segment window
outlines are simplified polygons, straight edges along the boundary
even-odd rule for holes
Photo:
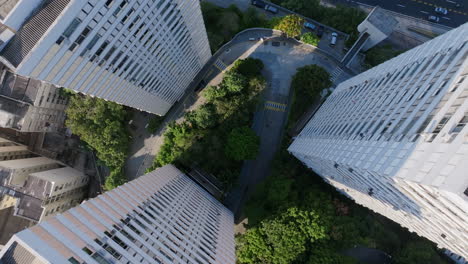
[[[73,257],[71,257],[67,260],[71,263],[74,264],[80,264],[80,262]]]
[[[106,7],[108,8],[112,5],[113,1],[114,0],[107,0],[105,4]]]
[[[452,130],[451,133],[459,133],[465,126],[468,122],[468,115],[465,115]]]
[[[75,18],[69,25],[62,34],[56,42],[56,43],[60,45],[63,41],[65,38],[69,38],[73,33],[81,22],[81,20],[77,18]]]
[[[89,248],[85,247],[82,249],[82,250],[89,255],[92,255],[93,253]]]
[[[113,14],[115,16],[117,16],[120,12],[125,6],[127,4],[127,0],[123,0],[125,1],[122,1],[118,7],[116,9]]]

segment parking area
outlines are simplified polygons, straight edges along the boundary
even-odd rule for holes
[[[270,19],[274,17],[280,17],[291,14],[296,14],[304,18],[305,24],[311,24],[314,29],[304,27],[302,33],[312,32],[321,37],[319,47],[330,53],[339,59],[344,55],[343,47],[348,35],[346,34],[312,19],[303,16],[287,9],[264,0],[204,0],[222,7],[227,7],[230,5],[234,4],[240,9],[244,11],[250,7],[252,7],[263,14]],[[331,35],[333,32],[337,33],[337,41],[335,45],[330,45]]]
[[[314,20],[300,15],[305,20],[303,29],[301,33],[311,32],[315,34],[321,38],[318,47],[328,52],[334,56],[338,59],[340,59],[344,56],[345,52],[344,53],[345,43],[348,35],[335,29],[328,26],[320,23]],[[283,16],[295,13],[287,9],[281,7],[269,2],[261,0],[251,0],[251,6],[255,7],[259,11],[267,15],[269,18],[277,16]],[[332,35],[334,32],[336,36],[336,41],[333,45],[331,44],[332,40]]]

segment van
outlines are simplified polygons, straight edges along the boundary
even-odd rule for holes
[[[336,44],[338,35],[336,32],[334,32],[331,34],[331,38],[330,45],[333,46]]]

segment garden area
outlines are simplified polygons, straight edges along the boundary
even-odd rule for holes
[[[357,26],[366,18],[366,13],[356,8],[347,7],[342,5],[338,5],[336,7],[328,7],[320,5],[320,0],[270,0],[274,3],[312,19],[341,31],[350,35],[350,37],[346,43],[347,47],[351,47],[353,43],[357,40],[359,33],[357,30]]]
[[[291,89],[293,93],[293,97],[291,105],[291,109],[289,115],[287,129],[290,129],[301,116],[305,113],[312,103],[320,99],[320,94],[323,89],[329,88],[332,84],[330,80],[330,74],[324,69],[316,65],[308,65],[298,69],[295,75],[293,76],[291,84]]]
[[[259,137],[250,129],[253,116],[260,94],[267,84],[261,73],[264,64],[258,59],[249,58],[236,61],[231,69],[226,72],[221,83],[216,86],[207,87],[202,94],[207,101],[197,109],[186,113],[183,122],[169,124],[164,135],[164,140],[159,153],[157,154],[152,167],[147,170],[151,171],[167,164],[174,164],[180,168],[190,168],[197,167],[215,176],[229,189],[239,176],[243,160],[254,159],[258,151]]]
[[[89,148],[95,152],[99,163],[108,167],[110,171],[110,175],[106,177],[104,185],[104,190],[110,190],[126,182],[127,180],[123,172],[124,163],[127,157],[130,141],[130,134],[127,128],[128,121],[130,120],[130,115],[123,105],[97,98],[79,94],[66,90],[67,95],[70,99],[68,107],[66,111],[67,118],[65,124],[75,135],[79,136],[82,141],[86,143]]]
[[[453,263],[440,253],[432,242],[407,231],[394,222],[359,205],[343,195],[286,151],[287,147],[292,143],[292,139],[285,135],[281,148],[276,155],[271,172],[264,182],[257,186],[254,193],[249,198],[244,209],[244,215],[248,220],[245,233],[236,237],[236,253],[239,263],[252,264],[359,264],[358,260],[343,254],[356,246],[373,249],[378,249],[392,256],[392,263],[399,264],[442,264]],[[294,123],[311,103],[319,99],[321,90],[329,86],[330,82],[328,73],[316,65],[309,65],[299,69],[291,82],[295,97],[289,118],[289,123]]]
[[[320,38],[313,33],[309,32],[301,35],[303,29],[304,19],[296,15],[289,15],[282,17],[274,17],[268,20],[265,15],[258,12],[256,8],[250,7],[244,13],[234,5],[227,8],[220,7],[208,2],[202,2],[201,4],[203,17],[207,31],[209,41],[212,52],[214,53],[224,44],[232,39],[237,33],[249,28],[255,27],[276,29],[283,31],[288,37],[296,37],[306,43],[317,46]]]
[[[359,263],[355,259],[339,254],[357,245],[379,249],[391,255],[395,264],[415,264],[422,263],[441,264],[452,263],[439,253],[433,243],[410,232],[391,221],[355,203],[338,192],[287,152],[286,148],[291,142],[291,138],[284,138],[284,145],[273,162],[272,174],[257,189],[246,205],[245,214],[248,219],[247,233],[237,237],[237,256],[240,263],[251,263],[286,264],[295,263],[318,264],[334,264]]]

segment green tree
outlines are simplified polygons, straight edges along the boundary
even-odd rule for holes
[[[216,109],[214,105],[210,103],[203,105],[199,108],[186,114],[186,120],[196,126],[203,129],[211,128],[215,126],[217,124],[218,118],[216,111]]]
[[[445,262],[438,256],[433,244],[427,241],[422,240],[411,241],[405,245],[405,246],[401,251],[396,258],[395,263],[398,264],[423,264],[427,263],[436,264],[441,264]]]
[[[302,34],[300,39],[301,39],[302,42],[306,43],[311,45],[318,46],[320,39],[317,35],[311,32],[307,32],[307,33]]]
[[[233,71],[248,78],[253,77],[260,75],[261,71],[262,70],[264,66],[263,62],[259,59],[251,58],[245,58],[247,59],[240,60],[236,60],[234,64],[231,69],[231,71]]]
[[[318,96],[323,89],[330,87],[332,83],[330,80],[330,76],[328,72],[320,66],[314,65],[308,65],[298,69],[292,80],[292,85],[293,89],[299,90],[300,89],[306,92],[310,97],[314,97]]]
[[[66,113],[67,115],[66,126],[71,129],[72,133],[78,136],[96,151],[97,158],[105,163],[106,166],[110,168],[111,173],[106,182],[105,187],[109,189],[117,186],[125,181],[125,177],[121,171],[127,156],[129,141],[129,134],[126,125],[127,113],[123,106],[97,98],[82,96],[77,94],[70,97],[70,101]]]
[[[272,219],[264,221],[256,228],[247,231],[246,235],[241,239],[237,252],[238,259],[242,263],[263,263],[286,264],[292,263],[299,257],[306,252],[307,245],[321,239],[326,238],[326,229],[321,225],[319,216],[315,212],[303,210],[292,206],[283,213]]]
[[[283,17],[279,23],[273,28],[283,32],[289,37],[295,37],[300,35],[303,27],[304,19],[300,17],[297,15],[288,15]]]
[[[164,117],[162,116],[151,115],[148,122],[147,131],[150,133],[155,133],[160,126],[164,120]]]
[[[271,263],[270,261],[273,257],[273,253],[271,247],[267,243],[263,228],[252,228],[247,231],[245,235],[242,236],[237,239],[237,257],[240,263],[256,264],[259,263]]]
[[[229,133],[225,150],[226,155],[231,158],[235,160],[243,160],[254,159],[258,153],[259,143],[259,138],[251,128],[247,127],[240,127],[234,129]]]
[[[238,93],[242,91],[247,85],[247,78],[243,75],[238,73],[234,71],[228,71],[224,76],[222,82],[220,86],[227,90],[230,93]]]

